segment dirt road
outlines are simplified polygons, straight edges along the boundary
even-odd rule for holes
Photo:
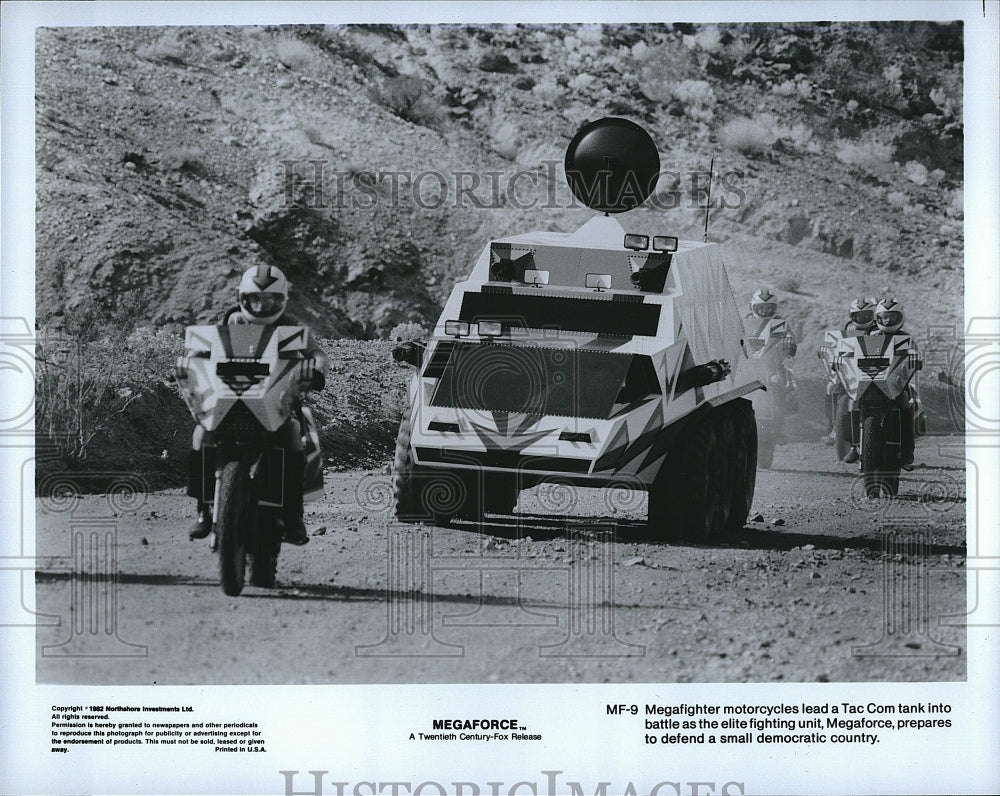
[[[522,493],[514,516],[493,518],[484,528],[458,523],[448,528],[400,525],[391,518],[389,479],[384,472],[327,473],[325,500],[307,505],[310,545],[282,550],[275,590],[247,587],[240,598],[225,597],[219,585],[217,560],[205,543],[186,539],[193,503],[178,490],[136,496],[133,500],[94,495],[64,501],[38,500],[36,606],[60,625],[37,630],[39,681],[131,684],[435,682],[783,682],[963,680],[966,672],[965,635],[959,620],[966,610],[965,535],[965,469],[961,437],[933,437],[918,443],[916,470],[903,476],[898,499],[884,505],[861,497],[855,466],[836,463],[831,450],[816,443],[795,443],[778,448],[772,470],[759,472],[751,519],[740,534],[714,547],[656,543],[640,535],[646,499],[633,493],[539,488]]]

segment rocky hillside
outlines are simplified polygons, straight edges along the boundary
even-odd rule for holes
[[[40,321],[108,316],[127,303],[127,322],[178,330],[186,323],[210,320],[233,301],[237,277],[247,266],[264,261],[284,267],[295,285],[292,306],[326,337],[383,337],[398,321],[431,321],[456,277],[465,273],[490,236],[537,228],[571,230],[591,214],[572,202],[561,170],[565,145],[582,123],[607,115],[627,116],[651,130],[666,172],[657,187],[656,206],[635,211],[671,233],[701,238],[704,172],[716,157],[711,239],[731,243],[728,264],[740,301],[761,284],[776,289],[809,345],[823,326],[842,322],[844,305],[857,293],[893,294],[907,302],[913,327],[960,321],[962,305],[962,32],[960,24],[819,24],[812,25],[479,27],[70,28],[41,30],[37,38],[37,308]]]

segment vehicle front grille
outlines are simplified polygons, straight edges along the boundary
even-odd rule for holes
[[[228,412],[217,429],[216,434],[226,439],[248,439],[262,433],[264,430],[262,425],[242,401],[238,401]]]

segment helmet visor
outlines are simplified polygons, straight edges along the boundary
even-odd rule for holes
[[[875,321],[875,315],[874,310],[870,309],[854,310],[850,314],[851,320],[857,325],[861,327],[866,327],[872,325]]]
[[[254,317],[268,317],[279,313],[284,309],[285,297],[279,293],[243,293],[240,298],[241,307]]]
[[[903,317],[902,312],[892,310],[878,313],[876,317],[876,320],[879,326],[892,327],[898,327],[902,325]]]
[[[753,305],[753,311],[758,317],[765,318],[773,317],[776,313],[777,307],[776,303],[772,302],[766,302],[764,303],[760,303]]]

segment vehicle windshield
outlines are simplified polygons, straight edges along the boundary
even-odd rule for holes
[[[628,354],[560,348],[522,347],[491,344],[456,343],[442,345],[429,363],[423,375],[440,378],[431,401],[432,406],[577,417],[608,418],[625,406],[660,391],[649,357]]]

